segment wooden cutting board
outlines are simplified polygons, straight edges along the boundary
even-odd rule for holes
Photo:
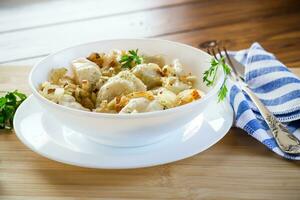
[[[232,128],[226,136],[218,143],[201,154],[173,163],[150,168],[126,170],[102,170],[81,168],[64,164],[49,160],[31,151],[19,141],[14,133],[9,131],[0,131],[0,200],[16,199],[47,200],[100,199],[164,199],[170,198],[177,199],[278,199],[300,199],[300,163],[283,159],[271,152],[263,145],[259,143],[240,129]],[[30,66],[5,66],[0,68],[0,90],[12,90],[17,89],[30,95],[27,81]],[[291,70],[300,76],[300,68],[295,68]]]

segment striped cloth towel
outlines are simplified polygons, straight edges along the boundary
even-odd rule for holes
[[[274,55],[264,50],[258,43],[254,43],[249,49],[229,53],[246,66],[244,78],[250,87],[271,112],[272,111],[278,119],[286,124],[288,128],[296,137],[300,138],[300,79],[291,72],[289,70],[286,66],[276,59]],[[277,154],[288,159],[300,160],[300,156],[290,155],[282,152],[278,146],[267,125],[262,118],[256,107],[246,94],[241,91],[238,86],[227,80],[227,85],[229,89],[229,93],[228,98],[235,112],[235,126],[245,130],[250,135],[255,138]]]

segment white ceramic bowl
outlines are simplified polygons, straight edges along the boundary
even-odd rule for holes
[[[29,83],[33,94],[45,111],[73,130],[85,135],[91,139],[104,144],[123,147],[138,146],[147,145],[159,141],[168,136],[171,131],[184,125],[200,114],[209,102],[217,98],[217,93],[222,83],[223,76],[220,72],[217,77],[217,84],[211,88],[207,88],[202,82],[203,72],[210,67],[211,56],[204,52],[196,48],[186,45],[170,41],[154,39],[117,39],[115,40],[105,40],[71,47],[50,55],[35,65],[31,71],[29,78]],[[48,79],[49,72],[54,68],[64,67],[69,68],[71,60],[81,57],[86,57],[92,52],[109,52],[113,49],[138,49],[140,53],[151,55],[162,54],[165,58],[167,63],[170,63],[172,59],[177,58],[182,62],[187,72],[190,72],[198,77],[198,88],[206,93],[205,97],[197,101],[178,107],[162,111],[132,114],[116,114],[96,113],[78,110],[56,104],[48,100],[39,94],[37,89],[40,84]]]

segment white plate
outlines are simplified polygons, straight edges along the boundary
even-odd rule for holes
[[[102,145],[91,140],[67,127],[45,113],[33,96],[27,98],[17,110],[14,120],[14,125],[15,131],[20,140],[33,151],[52,160],[83,167],[113,169],[136,168],[152,166],[168,163],[183,159],[199,153],[207,149],[224,137],[232,125],[233,117],[233,112],[228,102],[218,103],[213,103],[207,106],[207,109],[193,120],[180,129],[171,133],[169,137],[157,143],[147,146],[132,148],[121,148]]]

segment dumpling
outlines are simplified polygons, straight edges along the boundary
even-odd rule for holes
[[[114,80],[110,80],[103,85],[100,89],[97,96],[97,102],[99,102],[103,100],[106,100],[111,101],[114,97],[126,94],[128,94],[135,91],[135,87],[133,82],[119,78],[111,78]]]
[[[154,87],[162,85],[161,84],[161,71],[160,67],[156,64],[152,63],[147,63],[149,64],[140,64],[136,66],[133,70],[133,72],[138,78],[142,80],[145,85],[146,85],[148,89],[150,89]]]
[[[120,112],[121,113],[138,113],[145,112],[145,111],[148,106],[150,101],[148,99],[141,97],[142,98],[137,98],[131,99],[128,103]]]
[[[124,71],[120,72],[117,76],[114,77],[120,77],[122,79],[132,82],[134,85],[134,92],[142,91],[146,91],[146,89],[147,89],[145,84],[138,78],[132,73],[129,71]]]
[[[61,96],[58,102],[58,104],[72,108],[78,109],[81,110],[89,111],[89,109],[83,107],[80,103],[76,102],[75,98],[73,96],[66,94],[65,94]]]
[[[89,81],[90,84],[94,86],[97,82],[99,79],[101,75],[101,72],[97,64],[85,58],[80,58],[72,61],[72,65],[74,72],[74,77],[76,81],[77,82],[81,84],[83,79]]]
[[[169,77],[164,77],[162,82],[162,86],[171,91],[175,93],[176,94],[177,94],[182,91],[187,89],[191,88],[191,86],[182,82],[183,81],[180,81],[178,77],[171,76]]]
[[[172,65],[165,65],[162,69],[163,74],[166,76],[176,76],[181,77],[179,76],[184,76],[185,74],[182,64],[180,63],[178,59],[174,59],[172,63]]]
[[[189,90],[185,90],[181,92],[177,95],[177,104],[179,105],[183,105],[191,102],[201,98],[203,95],[203,94],[200,90],[194,89],[187,89]]]
[[[182,65],[178,59],[174,59],[172,65],[174,69],[176,76],[183,76],[184,74],[184,70]]]
[[[171,108],[176,106],[176,94],[175,94],[171,91],[163,87],[161,87],[157,89],[157,94],[156,98],[161,105],[165,108]]]
[[[163,65],[162,71],[164,76],[176,76],[176,74],[174,68],[169,65],[165,65],[164,67]]]
[[[143,58],[144,58],[144,63],[153,63],[157,64],[161,69],[165,64],[165,61],[162,55],[158,55],[150,56],[145,55]]]
[[[159,101],[155,99],[156,100],[154,100],[150,102],[145,110],[145,112],[150,112],[154,111],[163,110],[164,108],[165,107],[161,104],[160,103]]]
[[[100,103],[102,100],[106,100],[111,101],[114,97],[128,94],[133,92],[146,91],[146,87],[142,81],[135,76],[135,75],[128,71],[122,71],[117,75],[113,77],[110,78],[100,89],[97,96],[97,103]]]
[[[155,100],[151,101],[146,98],[142,97],[138,98],[130,99],[128,103],[120,112],[121,113],[136,113],[149,112],[154,111],[163,110],[164,107],[160,104],[158,100]]]
[[[56,95],[58,94],[61,92],[56,93],[56,91],[61,91],[61,89],[64,90],[64,89],[59,87],[58,85],[52,84],[49,82],[43,82],[45,83],[41,84],[40,89],[40,94],[49,100],[54,102],[57,103],[60,96]]]

